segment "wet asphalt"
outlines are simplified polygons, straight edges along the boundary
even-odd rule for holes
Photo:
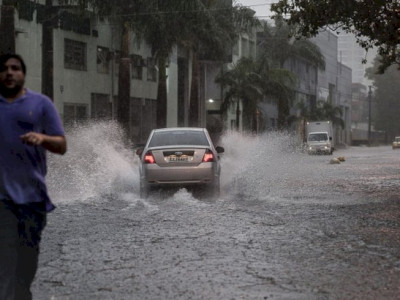
[[[236,164],[244,152],[229,151],[229,147],[236,142],[236,137],[229,137],[222,144],[228,149],[221,162],[224,169],[221,198],[214,200],[199,197],[184,189],[174,194],[155,193],[147,200],[139,199],[137,181],[130,187],[124,183],[120,188],[78,197],[75,201],[71,192],[69,201],[57,201],[61,194],[68,194],[68,189],[57,190],[55,201],[57,209],[49,214],[47,226],[43,234],[39,267],[32,289],[34,299],[277,299],[398,299],[400,294],[400,153],[388,146],[374,147],[352,147],[336,150],[333,156],[310,156],[304,153],[287,150],[279,151],[281,143],[274,145],[252,140],[251,158]],[[330,158],[342,156],[346,159],[340,164],[329,164]],[[135,181],[135,175],[126,176]]]

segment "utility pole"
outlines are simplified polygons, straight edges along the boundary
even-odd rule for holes
[[[369,109],[368,114],[368,145],[371,146],[371,107],[372,95],[371,86],[369,86],[368,97],[368,105]]]
[[[42,93],[46,95],[53,101],[54,93],[54,76],[53,71],[54,67],[53,46],[53,33],[54,13],[51,0],[46,0],[45,5],[46,15],[45,13],[47,19],[44,20],[42,26]]]
[[[130,128],[130,94],[131,74],[130,70],[131,66],[131,59],[129,54],[130,44],[130,29],[129,24],[126,20],[123,24],[123,30],[121,44],[121,55],[119,67],[118,91],[117,114],[117,120],[122,126],[124,131],[127,136],[129,141],[132,139]]]

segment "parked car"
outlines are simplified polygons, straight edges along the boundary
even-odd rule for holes
[[[215,148],[206,128],[185,127],[180,128],[170,128],[156,129],[151,132],[144,147],[136,150],[136,154],[140,157],[140,164],[139,168],[140,178],[140,196],[145,199],[153,188],[174,187],[190,187],[192,186],[204,188],[208,194],[214,197],[218,197],[220,192],[220,175],[221,171],[219,154],[224,152],[224,148],[217,146]]]
[[[397,136],[392,143],[392,149],[400,148],[400,136]]]

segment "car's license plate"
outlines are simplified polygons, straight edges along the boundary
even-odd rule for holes
[[[189,161],[189,157],[187,156],[170,156],[169,158],[169,162],[187,162]]]

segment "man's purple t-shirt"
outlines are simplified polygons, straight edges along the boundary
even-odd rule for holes
[[[17,204],[40,203],[45,203],[46,210],[50,211],[55,208],[48,195],[45,181],[45,177],[47,172],[46,157],[46,150],[41,146],[33,146],[22,142],[20,136],[32,131],[53,136],[64,136],[64,132],[59,115],[50,99],[43,95],[26,89],[26,93],[11,103],[7,102],[0,94],[0,199],[8,199]]]

